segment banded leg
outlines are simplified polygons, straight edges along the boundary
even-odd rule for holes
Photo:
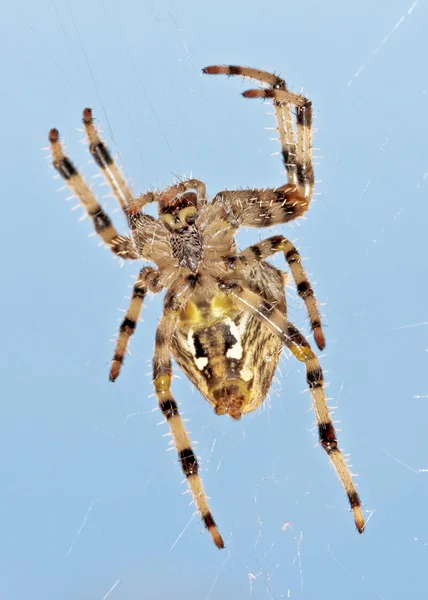
[[[153,381],[160,408],[170,427],[181,465],[198,510],[217,548],[224,548],[224,543],[212,516],[198,471],[198,463],[182,420],[179,414],[177,405],[170,390],[172,375],[170,342],[174,331],[176,316],[174,312],[166,312],[161,318],[156,335],[153,363]]]
[[[301,258],[299,253],[293,244],[283,236],[274,236],[247,248],[236,256],[225,257],[226,264],[233,268],[242,268],[262,261],[278,252],[282,251],[291,271],[299,295],[305,303],[315,341],[319,349],[323,350],[325,346],[325,338],[322,329],[321,319],[313,291],[303,267]]]
[[[118,167],[114,162],[112,157],[106,145],[101,138],[94,123],[91,108],[85,108],[83,112],[83,116],[82,120],[89,145],[90,152],[99,168],[100,168],[105,179],[109,185],[120,206],[127,215],[127,208],[134,198],[132,193],[126,183]]]
[[[93,221],[95,230],[101,238],[112,251],[124,259],[135,259],[140,258],[131,239],[124,236],[120,236],[111,221],[109,217],[98,203],[94,195],[76,168],[71,161],[65,154],[59,138],[59,133],[57,129],[50,129],[49,138],[54,167],[65,181],[70,190],[76,195],[81,204]]]
[[[130,304],[123,320],[121,324],[110,371],[110,381],[114,382],[120,374],[120,370],[126,353],[130,337],[134,334],[141,311],[144,300],[148,290],[150,290],[155,293],[161,291],[162,287],[159,283],[159,272],[152,268],[148,267],[143,267],[140,272],[137,280],[134,286]]]
[[[346,492],[353,514],[356,527],[359,533],[363,532],[365,524],[360,502],[351,474],[339,449],[335,430],[330,415],[324,390],[324,382],[322,370],[318,360],[307,341],[294,325],[277,309],[257,294],[234,283],[221,282],[218,286],[224,291],[232,294],[237,301],[276,333],[297,359],[305,364],[307,381],[310,391],[312,403],[317,422],[320,442],[322,446],[327,453]]]
[[[255,89],[244,91],[243,96],[247,98],[269,98],[273,100],[277,120],[283,159],[289,179],[289,183],[296,183],[304,191],[303,195],[308,198],[308,204],[312,196],[314,184],[314,175],[311,158],[312,146],[312,103],[303,96],[289,92],[285,89],[268,88],[266,89]],[[293,144],[291,135],[289,131],[291,127],[291,114],[290,105],[294,105],[296,113],[296,137],[297,143],[295,153],[291,151]],[[290,169],[293,175],[290,179]]]
[[[242,95],[247,98],[269,98],[273,100],[283,161],[287,175],[288,185],[274,190],[242,190],[231,192],[221,192],[213,201],[218,201],[226,194],[230,194],[228,201],[245,207],[246,218],[240,223],[244,226],[263,226],[286,222],[299,216],[307,210],[311,200],[314,183],[314,176],[311,159],[312,103],[304,97],[288,91],[284,80],[276,75],[260,70],[245,67],[216,65],[207,67],[202,71],[207,74],[224,74],[230,76],[240,76],[253,79],[269,86],[265,88],[247,90]],[[294,129],[291,107],[295,108],[296,116]],[[248,200],[252,204],[251,209],[247,206]]]
[[[307,211],[309,204],[309,199],[299,193],[295,186],[287,184],[278,188],[272,189],[250,189],[227,191],[221,191],[213,198],[212,206],[222,205],[225,209],[230,223],[235,226],[241,227],[267,227],[292,221],[301,216]]]

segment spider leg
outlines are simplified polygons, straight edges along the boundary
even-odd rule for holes
[[[101,138],[94,123],[91,108],[85,108],[83,112],[83,116],[82,120],[89,145],[89,150],[95,161],[101,170],[103,175],[110,187],[120,206],[127,215],[127,208],[134,198],[132,193],[126,183],[118,167],[115,163],[106,145]]]
[[[289,92],[285,89],[267,88],[269,89],[252,89],[244,92],[243,96],[247,98],[272,98],[278,124],[278,130],[282,151],[282,156],[290,183],[296,183],[299,187],[304,189],[304,196],[308,198],[308,205],[312,196],[314,183],[314,174],[311,160],[312,142],[312,103],[303,96]],[[296,134],[297,144],[295,143],[292,125],[290,105],[294,105],[296,113]]]
[[[285,89],[285,82],[283,79],[276,75],[266,71],[253,68],[234,65],[212,65],[202,69],[203,74],[221,74],[229,76],[240,76],[243,78],[250,78],[277,88]]]
[[[112,362],[109,380],[113,382],[118,378],[124,359],[130,338],[134,333],[148,289],[156,293],[162,290],[162,286],[159,282],[159,272],[150,267],[143,267],[140,272],[136,282],[133,288],[132,298],[127,311],[121,323]]]
[[[195,179],[186,179],[176,184],[168,187],[163,190],[156,192],[147,192],[132,200],[133,201],[129,204],[128,213],[132,215],[138,214],[147,204],[155,202],[167,202],[172,200],[176,196],[183,193],[188,190],[195,190],[200,200],[206,200],[206,185],[202,181]]]
[[[65,154],[59,138],[58,130],[52,128],[49,133],[49,138],[54,167],[65,181],[70,190],[76,195],[81,204],[93,221],[95,230],[102,239],[110,248],[112,252],[124,259],[135,259],[140,258],[131,239],[124,236],[120,236],[111,221],[109,217],[97,201],[94,195],[76,168],[71,161]]]
[[[321,319],[314,293],[303,267],[301,258],[299,253],[295,247],[288,239],[283,236],[273,236],[262,241],[247,248],[236,256],[225,257],[226,266],[229,264],[232,269],[249,267],[264,260],[278,252],[282,251],[291,271],[299,295],[305,303],[315,341],[319,349],[323,350],[325,346],[325,338],[322,328]]]
[[[307,209],[311,200],[314,183],[314,175],[311,159],[312,103],[303,96],[288,91],[284,80],[276,75],[260,70],[236,66],[209,66],[202,70],[207,74],[217,74],[236,75],[257,80],[271,87],[245,91],[242,95],[247,98],[269,98],[273,100],[283,161],[287,175],[288,185],[276,189],[223,191],[214,198],[213,202],[226,202],[231,205],[232,212],[238,212],[238,219],[241,225],[258,227],[287,222],[301,216]],[[295,108],[295,129],[293,125],[291,106]]]
[[[230,223],[237,227],[268,227],[278,224],[282,224],[296,219],[304,214],[308,207],[308,199],[298,194],[295,186],[287,184],[278,188],[235,190],[231,191],[225,190],[220,192],[213,198],[212,206],[222,205],[225,209]]]
[[[197,192],[198,198],[202,199],[206,199],[206,187],[205,183],[197,179],[185,179],[169,187],[162,191],[159,195],[163,197],[167,196],[168,199],[172,199],[178,194],[183,193],[188,190],[194,190]]]
[[[304,363],[306,368],[306,375],[318,427],[319,439],[322,446],[327,453],[333,465],[347,495],[353,514],[357,530],[362,534],[365,524],[360,499],[355,487],[351,474],[339,449],[335,430],[330,415],[324,389],[324,382],[322,370],[317,358],[306,339],[292,323],[278,310],[260,296],[236,283],[220,282],[219,286],[224,292],[229,293],[245,308],[277,334],[282,341],[298,360]]]
[[[171,393],[172,368],[171,363],[171,341],[176,325],[177,312],[173,308],[168,309],[174,299],[172,292],[165,297],[164,312],[160,320],[156,334],[153,362],[153,381],[160,408],[166,420],[169,424],[181,465],[198,510],[214,542],[218,548],[224,548],[224,542],[218,530],[210,510],[198,470],[198,462],[192,448],[191,443],[179,413],[177,404]]]

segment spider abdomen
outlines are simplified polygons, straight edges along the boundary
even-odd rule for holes
[[[270,387],[283,345],[278,337],[265,325],[252,315],[250,311],[243,310],[230,296],[220,294],[206,297],[203,289],[197,290],[182,312],[172,342],[172,348],[175,359],[192,382],[214,408],[217,415],[226,414],[235,419],[239,419],[244,413],[252,411],[263,402]],[[265,263],[254,270],[251,286],[268,300],[273,301],[271,288],[273,280],[276,294],[275,302],[285,305],[282,276],[277,269]],[[265,278],[269,278],[270,287],[266,286]]]

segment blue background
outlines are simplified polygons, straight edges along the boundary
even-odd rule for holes
[[[350,3],[335,1],[204,2],[177,0],[99,2],[21,0],[3,7],[0,27],[2,144],[1,177],[3,220],[1,240],[2,278],[2,397],[0,421],[0,599],[176,599],[263,598],[394,599],[426,597],[428,471],[427,431],[427,229],[428,205],[427,46],[428,12],[425,0],[390,0]],[[170,184],[176,175],[192,175],[206,181],[210,195],[226,187],[283,185],[285,179],[274,136],[271,106],[239,97],[250,81],[200,76],[202,66],[225,63],[242,64],[280,72],[294,91],[303,90],[314,102],[319,152],[317,195],[304,221],[275,229],[296,241],[324,309],[328,344],[321,358],[340,429],[340,446],[351,454],[368,523],[364,536],[356,534],[344,493],[317,440],[303,366],[284,352],[277,381],[262,409],[239,422],[217,417],[182,374],[174,380],[174,391],[197,445],[213,512],[228,546],[218,552],[192,510],[174,450],[166,453],[168,440],[149,377],[154,334],[161,308],[160,297],[148,301],[123,372],[115,386],[107,382],[112,343],[138,264],[121,264],[91,236],[91,221],[77,223],[82,211],[70,212],[61,180],[54,180],[46,147],[49,127],[59,127],[69,153],[101,198],[105,194],[78,130],[83,107],[91,106],[135,193]],[[307,333],[305,312],[291,284],[288,289],[290,318]],[[238,237],[241,247],[270,235],[271,231],[247,230]],[[122,214],[113,213],[118,230],[126,231]],[[103,199],[110,213],[116,208],[113,198]]]

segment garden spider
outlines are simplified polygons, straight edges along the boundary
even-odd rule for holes
[[[337,442],[326,399],[321,367],[307,340],[287,318],[284,273],[264,260],[281,251],[292,273],[299,295],[305,303],[316,344],[321,351],[325,345],[320,316],[311,286],[304,271],[298,251],[287,238],[276,235],[237,253],[234,237],[239,226],[262,227],[288,222],[302,215],[310,204],[314,182],[311,154],[312,104],[306,98],[288,91],[283,79],[264,71],[238,66],[209,66],[202,70],[207,74],[238,75],[258,81],[265,86],[242,93],[245,98],[269,98],[273,100],[283,160],[288,182],[279,188],[221,191],[208,203],[204,182],[194,179],[185,180],[159,192],[149,192],[134,198],[94,125],[91,109],[83,110],[83,122],[90,151],[126,216],[132,237],[120,236],[90,189],[64,152],[56,129],[50,130],[49,137],[54,166],[92,219],[96,231],[112,252],[124,259],[153,261],[157,268],[143,267],[134,286],[130,305],[121,324],[110,373],[110,380],[115,382],[121,369],[129,340],[135,330],[145,296],[149,290],[156,293],[166,289],[162,315],[156,333],[153,363],[153,381],[160,408],[170,427],[181,464],[198,510],[216,546],[223,549],[224,543],[211,513],[198,471],[198,463],[170,389],[172,376],[171,355],[219,416],[226,413],[235,420],[260,406],[268,393],[283,345],[306,367],[306,375],[318,427],[320,443],[327,453],[347,494],[358,531],[363,532],[364,520],[359,497]],[[144,205],[158,202],[158,220],[144,213]],[[292,108],[295,112],[295,123],[293,127]]]

